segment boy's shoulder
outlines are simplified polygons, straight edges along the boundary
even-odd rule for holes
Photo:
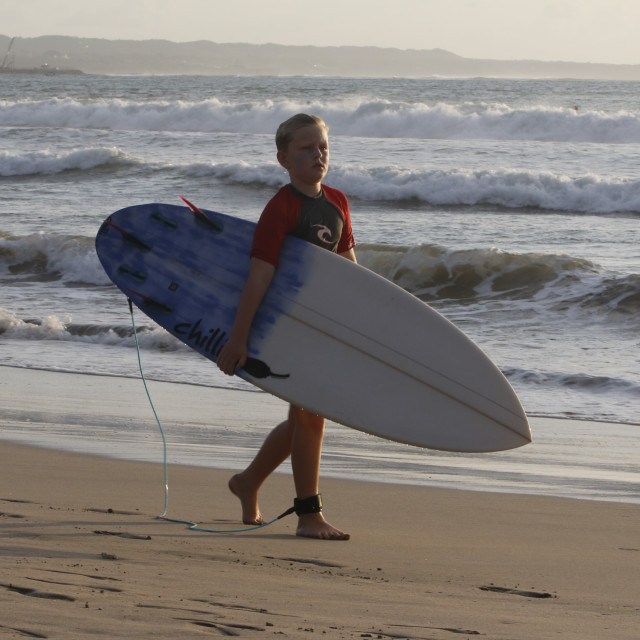
[[[323,184],[322,186],[325,194],[325,197],[339,207],[341,210],[348,209],[348,200],[346,195],[341,191],[337,189],[327,186]]]
[[[323,184],[322,187],[324,190],[326,194],[328,194],[332,195],[336,197],[339,197],[345,200],[347,199],[346,195],[341,191],[335,188],[327,186],[328,185]]]
[[[282,186],[272,197],[271,200],[274,200],[288,197],[292,195],[290,188],[289,190],[289,185],[284,185],[286,186]]]

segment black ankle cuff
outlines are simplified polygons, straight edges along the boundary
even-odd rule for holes
[[[294,499],[294,509],[297,516],[314,513],[318,513],[322,511],[322,504],[321,495],[317,493],[317,495],[301,499],[297,498]]]

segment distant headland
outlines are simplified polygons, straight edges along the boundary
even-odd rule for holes
[[[358,77],[493,77],[640,80],[640,65],[623,65],[558,61],[550,62],[527,60],[502,61],[465,58],[441,49],[409,50],[389,48],[345,46],[332,47],[237,44],[222,44],[206,41],[180,43],[164,40],[112,40],[57,36],[25,38],[0,35],[0,73],[42,73],[50,75],[59,73],[130,74],[255,75],[290,75]]]

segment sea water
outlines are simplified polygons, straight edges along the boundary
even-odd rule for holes
[[[321,115],[330,126],[331,167],[325,183],[344,191],[349,197],[359,262],[427,302],[465,331],[502,368],[531,416],[596,420],[612,438],[620,428],[640,431],[638,414],[640,325],[640,82],[468,78],[380,79],[284,77],[115,76],[6,76],[0,78],[0,365],[137,377],[138,367],[126,300],[103,273],[94,251],[94,238],[101,221],[118,208],[146,202],[180,203],[176,196],[183,195],[199,206],[253,220],[288,176],[275,160],[274,132],[280,122],[300,111]],[[147,377],[196,385],[250,388],[246,383],[228,377],[140,314],[137,328]],[[633,467],[640,457],[630,449],[628,463]],[[404,462],[395,462],[400,478]]]

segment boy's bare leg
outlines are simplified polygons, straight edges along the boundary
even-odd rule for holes
[[[297,498],[306,498],[317,495],[319,491],[319,475],[322,444],[324,429],[324,418],[294,406],[290,407],[289,422],[294,425],[291,447],[292,467]],[[297,536],[337,540],[348,540],[349,536],[326,521],[321,513],[312,513],[299,516],[299,521],[297,531]]]
[[[229,481],[229,489],[240,499],[242,507],[242,518],[244,524],[264,524],[265,521],[260,512],[258,501],[258,494],[260,488],[268,476],[290,455],[293,427],[290,420],[286,420],[273,429],[266,439],[252,462],[244,471],[233,476]]]

